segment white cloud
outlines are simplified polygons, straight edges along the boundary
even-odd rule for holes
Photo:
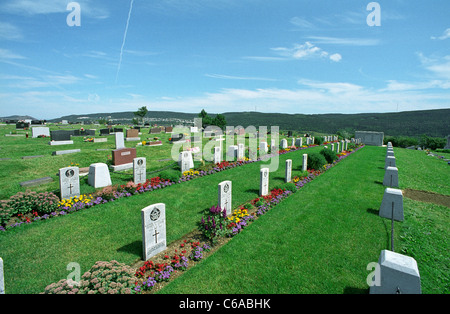
[[[337,62],[341,60],[342,56],[336,53],[330,56],[329,53],[311,43],[307,41],[303,44],[295,44],[292,48],[280,47],[272,48],[271,50],[276,53],[283,57],[295,59],[321,58],[329,58],[333,61]]]
[[[7,49],[4,49],[0,48],[0,60],[5,60],[18,59],[26,59],[26,57],[16,54]]]
[[[298,17],[294,17],[290,19],[290,23],[301,28],[314,28],[314,25],[305,19],[303,18]]]
[[[331,55],[330,58],[332,61],[339,62],[342,58],[343,57],[339,54],[338,53]]]
[[[14,25],[6,22],[0,22],[0,39],[13,40],[18,40],[23,38],[23,35],[20,29]]]
[[[206,77],[221,79],[238,80],[248,80],[267,81],[277,81],[274,79],[267,78],[261,77],[252,77],[234,76],[227,75],[213,74],[205,74]]]
[[[441,36],[437,37],[432,36],[431,39],[436,40],[436,39],[439,40],[444,40],[450,38],[450,28],[447,28]]]
[[[308,39],[311,39],[313,43],[326,44],[344,45],[349,46],[374,46],[379,44],[381,40],[377,39],[363,38],[344,38],[334,37],[314,36],[309,36]]]

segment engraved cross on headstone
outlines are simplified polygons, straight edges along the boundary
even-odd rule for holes
[[[158,243],[157,239],[157,235],[160,233],[156,231],[158,230],[155,228],[155,233],[153,235],[155,238],[155,243]]]

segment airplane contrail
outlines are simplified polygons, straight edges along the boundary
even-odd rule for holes
[[[122,46],[121,46],[119,62],[117,71],[116,76],[116,83],[117,83],[122,61],[123,51],[126,40],[128,29],[129,24],[131,16],[134,0],[131,0],[129,12],[125,30],[123,38]]]

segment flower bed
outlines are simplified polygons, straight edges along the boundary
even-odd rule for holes
[[[8,200],[0,202],[0,231],[3,231],[36,221],[65,215],[69,213],[101,204],[138,194],[164,188],[200,177],[255,162],[261,161],[263,159],[250,160],[246,159],[232,162],[224,161],[216,165],[211,169],[207,170],[190,170],[185,172],[177,182],[157,177],[149,179],[143,184],[134,185],[131,181],[126,185],[107,187],[91,195],[80,195],[80,197],[65,201],[60,203],[58,197],[52,193],[44,193],[52,200],[58,205],[52,206],[51,210],[47,209],[45,213],[37,211],[38,215],[34,214],[28,205],[23,208],[27,211],[22,216],[18,216],[9,209],[8,204],[15,196],[12,197]],[[278,154],[284,154],[307,148],[307,145],[302,147],[291,147],[288,149],[279,150]],[[309,179],[308,178],[295,183],[297,187],[303,186]],[[336,162],[347,156],[347,154],[340,154]],[[278,153],[274,152],[265,156],[265,158],[274,156]],[[318,146],[315,144],[309,147]],[[43,202],[44,205],[50,202]],[[27,191],[27,193],[36,193],[32,192]]]

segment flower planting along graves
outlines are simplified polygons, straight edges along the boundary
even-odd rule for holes
[[[166,228],[165,205],[164,203],[158,203],[148,206],[141,210],[142,230],[143,256],[144,261],[146,261],[153,256],[167,249],[166,238]]]
[[[383,185],[385,186],[392,187],[399,187],[398,170],[398,168],[396,167],[386,167],[385,173],[383,181]]]
[[[286,161],[285,170],[285,183],[291,182],[292,178],[292,161],[291,159],[287,159]]]
[[[88,184],[96,188],[104,187],[112,185],[111,179],[108,167],[106,164],[102,163],[94,163],[96,164],[91,164],[89,168],[88,180]]]
[[[232,182],[230,181],[224,181],[218,184],[218,205],[221,209],[225,209],[227,215],[231,215],[232,211]]]
[[[73,140],[71,140],[71,136],[72,132],[71,131],[63,130],[56,130],[50,132],[51,141],[48,143],[51,145],[62,145],[73,144]]]
[[[307,171],[307,162],[308,156],[307,154],[303,154],[302,167],[302,171]]]
[[[260,196],[264,196],[269,195],[269,168],[264,168],[260,169],[260,187],[259,194]]]
[[[59,169],[59,177],[60,193],[61,199],[68,199],[75,196],[80,196],[79,170],[79,167],[67,167]]]
[[[134,158],[133,161],[133,182],[136,184],[142,184],[146,182],[146,158],[142,157],[138,158]]]
[[[421,294],[421,283],[419,271],[417,263],[414,258],[387,250],[382,250],[378,262],[373,280],[370,284],[370,294]]]

